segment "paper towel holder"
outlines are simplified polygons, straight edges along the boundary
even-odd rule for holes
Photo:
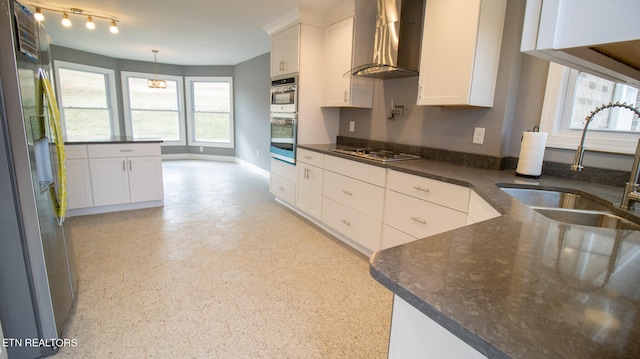
[[[517,166],[515,171],[515,175],[521,177],[537,179],[541,177],[542,173],[543,159],[546,140],[546,133],[542,133],[541,135],[544,135],[542,142],[542,147],[538,147],[537,150],[542,151],[541,157],[540,159],[532,160],[530,153],[523,151],[523,147],[521,147],[520,157],[519,157]],[[524,143],[524,138],[526,133],[540,133],[540,127],[536,125],[530,130],[526,130],[521,137],[521,143]],[[535,169],[530,168],[533,160],[533,162]]]

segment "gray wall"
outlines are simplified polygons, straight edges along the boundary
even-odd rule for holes
[[[548,62],[519,52],[524,14],[525,0],[508,0],[493,108],[450,108],[417,106],[418,77],[387,80],[376,80],[374,87],[374,109],[341,109],[339,136],[362,138],[501,157],[506,156],[519,157],[521,133],[539,124],[547,76]],[[591,152],[586,152],[584,166],[630,171],[633,156]],[[544,160],[563,163],[572,163],[574,150],[546,149]],[[405,105],[405,115],[396,118],[395,122],[390,122],[385,118],[389,112],[392,98],[396,104]],[[485,127],[485,140],[483,145],[472,144],[474,127]],[[349,121],[355,121],[355,132],[349,132]]]
[[[72,49],[51,45],[51,51],[54,62],[58,60],[105,68],[114,70],[115,74],[118,111],[117,115],[120,123],[121,134],[124,134],[124,111],[121,78],[121,72],[125,71],[149,73],[154,73],[154,66],[153,62],[145,62],[110,58],[104,56]],[[178,76],[223,76],[234,77],[234,66],[182,66],[158,63],[157,68],[159,73]],[[201,153],[199,146],[186,146],[163,146],[162,151],[163,154],[173,154],[190,153],[205,154],[223,156],[235,156],[236,150],[232,148],[212,148],[204,147]],[[182,125],[186,127],[186,120],[183,119]]]
[[[235,66],[234,77],[235,129],[236,157],[253,164],[264,169],[270,169],[270,148],[269,101],[270,75],[270,54],[268,53],[239,64]]]

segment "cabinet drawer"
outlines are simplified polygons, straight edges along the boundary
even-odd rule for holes
[[[386,180],[386,172],[385,168],[379,167],[337,157],[327,155],[324,160],[324,169],[334,172],[379,186],[384,188]]]
[[[293,205],[295,204],[295,197],[296,189],[295,182],[289,180],[284,178],[277,175],[271,174],[270,181],[270,192],[280,199]]]
[[[297,148],[297,161],[305,163],[321,168],[323,168],[324,156],[323,154],[317,152],[311,151],[305,149]]]
[[[384,205],[384,189],[380,187],[332,172],[324,170],[323,193],[324,196],[373,218],[378,220],[382,220],[383,209]]]
[[[324,199],[322,207],[322,221],[326,224],[343,234],[364,247],[373,252],[379,250],[380,246],[381,228],[381,222],[374,219],[338,203],[329,199]]]
[[[416,238],[423,238],[435,234],[461,227],[466,225],[467,215],[462,212],[448,208],[426,201],[392,191],[387,191],[385,211],[385,224],[395,228]]]
[[[84,159],[88,158],[87,145],[65,145],[64,150],[65,148],[65,155],[67,159]]]
[[[90,158],[101,158],[122,157],[145,156],[161,156],[160,143],[149,143],[123,144],[119,143],[117,144],[112,144],[88,145],[88,153]]]
[[[281,177],[290,181],[295,182],[297,178],[297,168],[295,165],[288,163],[272,158],[271,161],[271,167],[270,172]]]
[[[381,246],[381,250],[400,245],[411,242],[418,239],[385,224],[382,231]]]
[[[395,171],[389,171],[387,181],[388,183],[387,188],[391,190],[424,200],[467,213],[470,194],[470,189],[465,187],[418,176]]]

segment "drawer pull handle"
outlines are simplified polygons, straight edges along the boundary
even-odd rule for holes
[[[122,152],[131,152],[134,150],[130,149],[122,149],[118,151]]]
[[[347,221],[343,219],[342,218],[341,222],[346,225],[349,226],[351,226],[351,222]]]
[[[354,195],[353,194],[352,192],[345,190],[342,191],[342,192],[347,195],[350,196]]]
[[[279,188],[278,186],[279,190],[284,191],[285,190],[284,187],[280,186]]]
[[[419,217],[411,217],[412,220],[420,223],[426,225],[427,223],[427,221],[423,219],[417,218]]]
[[[425,188],[418,185],[419,186],[413,186],[414,189],[419,191],[428,192],[426,193],[430,192],[429,188]]]
[[[305,155],[304,158],[308,160],[311,160],[313,158],[311,156]]]

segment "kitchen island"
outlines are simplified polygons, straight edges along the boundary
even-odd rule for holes
[[[73,216],[162,206],[164,195],[161,156],[161,139],[143,139],[126,136],[111,136],[107,137],[65,138],[66,165],[67,173],[68,216]]]
[[[621,188],[551,177],[532,179],[515,176],[513,172],[470,168],[439,161],[419,160],[377,165],[366,160],[353,159],[395,170],[470,187],[503,215],[498,217],[376,252],[370,257],[370,271],[372,276],[396,295],[396,302],[406,302],[418,313],[456,337],[479,354],[491,358],[640,358],[640,231],[620,230],[574,225],[554,221],[538,213],[501,190],[497,184],[569,189],[587,196],[595,196],[615,204],[619,204],[622,194]],[[344,157],[333,152],[331,145],[308,145],[301,147],[335,156]],[[636,221],[635,212],[616,213]],[[393,332],[390,353],[394,352]]]

